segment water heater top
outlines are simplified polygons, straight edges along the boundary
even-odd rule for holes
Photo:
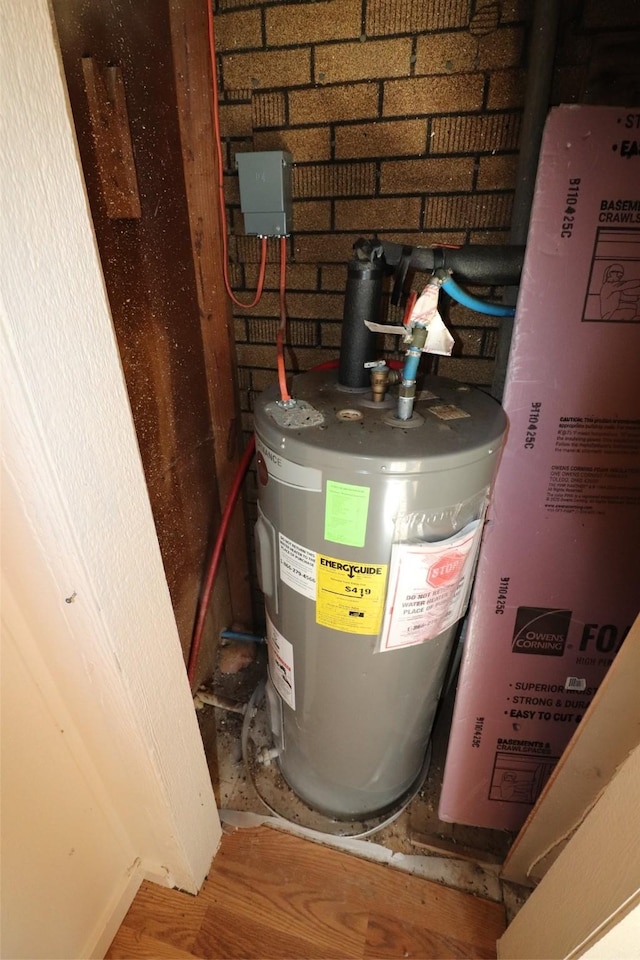
[[[370,393],[340,388],[335,371],[319,371],[300,375],[294,379],[291,392],[298,405],[289,411],[277,404],[279,395],[276,386],[267,390],[256,401],[255,422],[257,436],[262,442],[288,459],[301,463],[319,462],[343,464],[346,458],[361,461],[360,468],[366,470],[406,473],[448,469],[484,457],[495,450],[506,430],[507,420],[500,404],[479,390],[441,377],[425,377],[416,400],[414,418],[403,426],[395,422],[395,390],[390,391],[389,402],[373,404]]]

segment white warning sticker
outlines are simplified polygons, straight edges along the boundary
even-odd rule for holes
[[[470,414],[457,406],[452,404],[439,404],[427,408],[428,412],[443,420],[449,420],[467,418],[471,416]]]
[[[455,535],[443,541],[394,544],[392,548],[388,592],[379,651],[387,651],[431,640],[456,622],[464,614],[469,598],[473,574],[482,531],[482,520],[476,520]]]
[[[269,675],[273,685],[285,703],[295,710],[295,688],[294,665],[294,653],[292,644],[281,634],[267,616],[266,620],[268,649]]]
[[[280,577],[282,581],[302,595],[314,601],[316,600],[316,553],[279,533],[279,555]]]

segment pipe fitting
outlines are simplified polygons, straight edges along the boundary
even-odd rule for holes
[[[276,759],[279,755],[280,749],[276,747],[268,748],[264,746],[258,753],[256,758],[260,764],[267,766],[271,764],[272,760]]]
[[[383,402],[389,385],[389,370],[386,366],[371,370],[371,384],[372,400],[375,402]]]

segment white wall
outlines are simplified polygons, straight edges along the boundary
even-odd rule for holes
[[[2,724],[2,956],[7,958],[88,956],[108,945],[118,919],[140,882],[135,850],[85,750],[81,736],[38,652],[37,645],[7,583],[2,583],[2,663],[1,680]]]
[[[3,126],[0,135],[0,177],[4,193],[1,225],[0,298],[3,404],[3,582],[7,598],[2,609],[9,686],[2,723],[8,758],[2,779],[3,813],[2,956],[16,958],[96,956],[107,947],[111,928],[143,874],[194,892],[203,880],[221,834],[162,565],[93,236],[61,69],[46,0],[2,0],[2,68]],[[50,890],[56,911],[44,914],[40,891]]]

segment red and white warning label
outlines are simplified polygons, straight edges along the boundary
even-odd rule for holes
[[[379,651],[387,651],[431,640],[452,625],[464,614],[469,598],[473,574],[482,531],[482,520],[476,520],[458,533],[444,541],[393,544],[386,605]]]
[[[272,683],[282,699],[295,711],[295,704],[294,652],[292,644],[279,632],[267,615],[266,621],[267,631],[269,674]]]

